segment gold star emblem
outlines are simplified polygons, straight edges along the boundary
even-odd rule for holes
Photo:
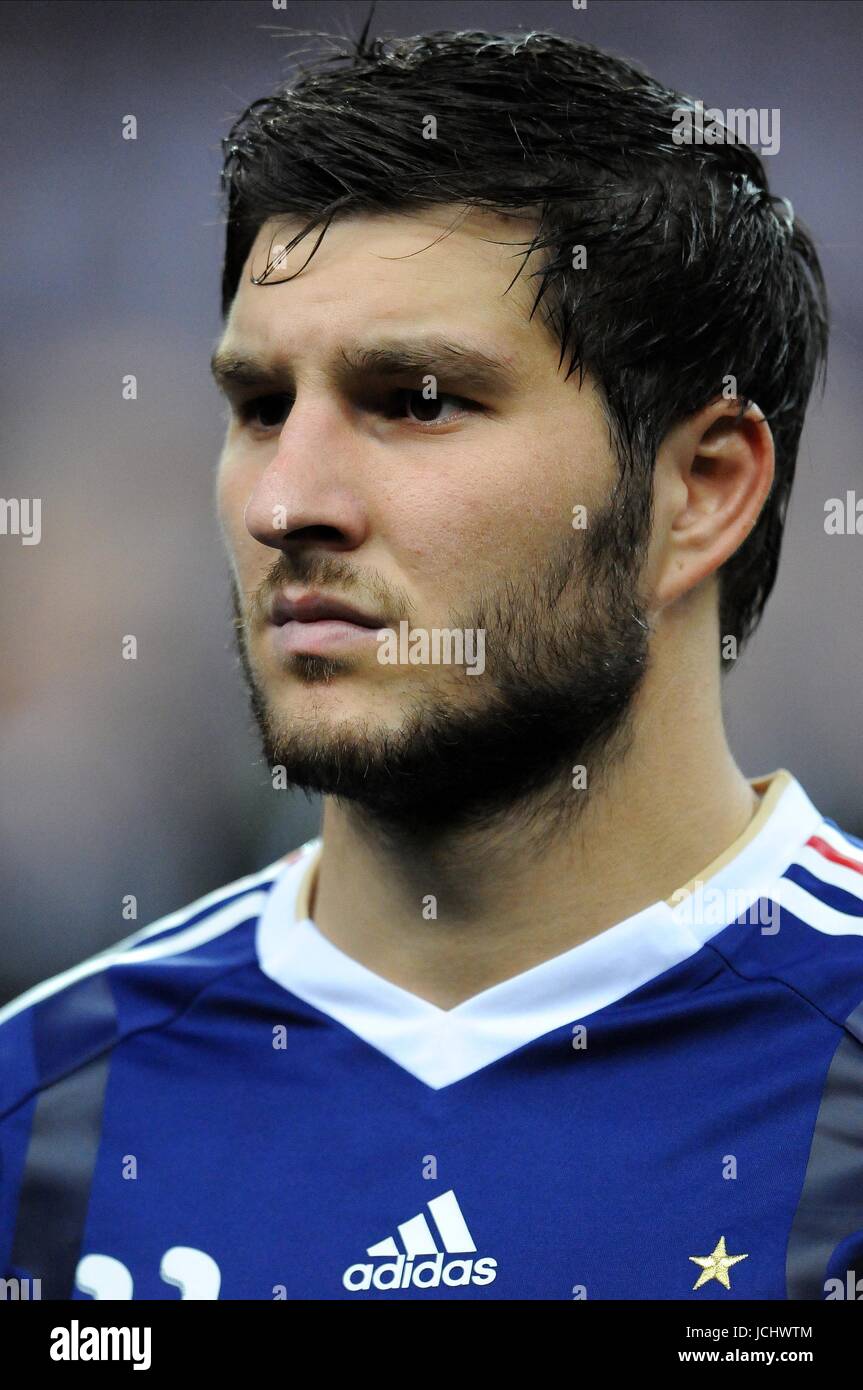
[[[723,1235],[719,1240],[714,1250],[710,1255],[702,1257],[693,1256],[687,1257],[693,1262],[702,1267],[702,1271],[692,1289],[698,1288],[713,1279],[717,1279],[726,1289],[731,1289],[728,1271],[730,1267],[747,1258],[747,1254],[731,1256],[726,1253],[725,1239]]]

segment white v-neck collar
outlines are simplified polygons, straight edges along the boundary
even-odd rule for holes
[[[575,947],[474,996],[446,1011],[367,969],[328,940],[307,915],[310,883],[321,854],[322,841],[314,838],[291,859],[271,889],[256,930],[259,968],[279,985],[337,1021],[434,1090],[448,1086],[563,1025],[585,1019],[688,958],[729,923],[698,921],[698,914],[687,910],[687,899],[656,902]],[[709,882],[710,890],[733,891],[734,918],[769,891],[823,819],[798,781],[784,769],[750,781],[764,799],[748,829],[686,889]]]

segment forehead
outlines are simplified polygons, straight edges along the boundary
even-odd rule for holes
[[[260,276],[303,225],[300,219],[271,219],[260,229],[243,270],[224,336],[261,352],[308,352],[311,344],[324,353],[348,339],[365,338],[379,329],[388,335],[421,331],[456,334],[460,328],[517,366],[536,356],[557,359],[557,348],[537,317],[528,319],[537,283],[528,279],[538,263],[535,256],[524,267],[524,254],[537,225],[531,220],[451,207],[410,215],[354,216],[333,222],[309,260],[320,230],[315,230],[277,262],[262,285],[252,284],[250,276]]]

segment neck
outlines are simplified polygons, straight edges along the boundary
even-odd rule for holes
[[[338,947],[376,973],[445,1010],[584,941],[659,900],[669,899],[678,887],[697,877],[743,833],[758,808],[759,798],[732,758],[723,727],[718,670],[715,681],[685,680],[679,662],[667,676],[658,650],[636,701],[631,737],[624,757],[609,760],[593,788],[577,792],[564,777],[565,796],[585,798],[575,818],[558,814],[559,833],[535,834],[536,808],[516,810],[495,828],[397,845],[355,807],[326,800],[323,823],[323,849],[310,913],[320,931]],[[706,666],[696,659],[689,670],[703,673]]]

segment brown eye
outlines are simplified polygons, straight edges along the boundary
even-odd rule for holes
[[[240,416],[244,423],[266,430],[282,427],[290,407],[291,398],[283,393],[255,398],[242,404],[239,409]]]
[[[448,399],[447,397],[427,399],[421,391],[415,390],[407,393],[406,404],[410,416],[425,423],[436,420],[441,407],[442,400]]]
[[[410,421],[422,424],[449,423],[460,414],[480,409],[475,403],[459,396],[441,392],[436,398],[428,398],[421,389],[405,389],[397,393],[395,414]],[[443,413],[448,406],[450,410],[454,404],[456,408],[455,417]]]

